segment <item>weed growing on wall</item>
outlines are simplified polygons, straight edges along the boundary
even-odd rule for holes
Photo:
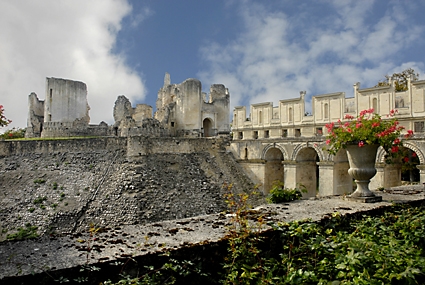
[[[229,209],[231,214],[231,221],[226,238],[228,242],[228,253],[225,258],[225,262],[223,266],[223,284],[255,284],[260,281],[264,284],[271,284],[268,273],[270,269],[267,261],[260,256],[262,252],[258,246],[264,241],[260,234],[264,221],[262,216],[255,215],[254,211],[250,211],[251,207],[248,203],[250,195],[246,193],[240,194],[235,194],[231,191],[232,185],[229,185],[225,197]]]
[[[22,227],[18,228],[16,233],[12,234],[8,234],[6,238],[8,239],[6,240],[20,240],[37,238],[39,236],[37,232],[38,227],[37,226],[33,226],[29,223],[28,223],[24,226],[26,227]]]

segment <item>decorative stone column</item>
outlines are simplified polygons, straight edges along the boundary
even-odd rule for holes
[[[328,161],[324,161],[320,162],[316,162],[319,167],[319,196],[323,197],[324,196],[330,196],[334,195],[334,162]]]
[[[286,161],[282,161],[282,163],[284,167],[284,184],[286,188],[296,188],[297,184],[296,177],[296,171],[297,166],[295,161],[284,160]]]
[[[420,175],[420,182],[421,184],[425,183],[425,165],[417,165],[416,168],[419,169],[420,173],[419,171]]]
[[[377,189],[383,187],[385,188],[385,163],[377,163],[376,162],[375,167],[377,171],[376,175],[372,178],[369,185],[370,189]]]
[[[302,184],[306,187],[307,191],[307,193],[303,193],[303,197],[307,198],[316,197],[317,185],[316,168],[317,166],[316,161],[299,161],[297,162],[296,163],[296,178],[297,184],[301,183]]]

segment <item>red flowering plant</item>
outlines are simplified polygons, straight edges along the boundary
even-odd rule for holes
[[[394,157],[398,155],[400,145],[402,147],[401,134],[404,127],[400,126],[398,120],[394,117],[398,110],[391,110],[387,120],[382,119],[380,115],[374,113],[374,109],[362,110],[357,117],[352,116],[347,114],[344,118],[344,121],[338,120],[337,125],[335,123],[325,124],[328,132],[326,143],[329,147],[326,151],[334,155],[342,148],[346,148],[346,146],[355,144],[359,147],[376,144],[382,146],[388,154],[388,157]],[[404,137],[407,138],[413,136],[413,131],[408,130]]]
[[[4,116],[4,112],[3,105],[0,105],[0,127],[2,127],[7,126],[10,122],[11,124],[11,120],[9,120]]]

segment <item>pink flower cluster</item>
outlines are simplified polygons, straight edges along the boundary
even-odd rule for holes
[[[326,125],[328,133],[326,144],[330,146],[327,150],[334,155],[340,148],[344,148],[350,144],[355,144],[359,147],[363,147],[366,145],[377,144],[382,146],[389,153],[397,153],[401,144],[400,135],[404,127],[399,124],[398,120],[394,117],[398,110],[391,110],[388,115],[389,119],[383,120],[379,114],[375,114],[373,109],[368,109],[360,112],[357,117],[347,114],[344,117],[344,121],[338,120],[338,125],[336,126],[333,122]],[[414,133],[409,129],[403,138],[411,137]]]
[[[3,105],[0,105],[0,127],[6,126],[10,123],[13,121],[7,119],[4,115],[4,112]]]

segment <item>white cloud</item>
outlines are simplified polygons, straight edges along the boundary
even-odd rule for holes
[[[382,6],[376,8],[373,1],[331,1],[311,2],[309,7],[296,6],[291,0],[285,2],[289,8],[278,10],[262,1],[246,0],[240,4],[239,15],[244,21],[244,31],[231,42],[222,44],[210,43],[201,49],[202,57],[211,67],[199,73],[203,82],[219,82],[225,84],[231,94],[232,106],[269,101],[277,102],[282,99],[298,97],[301,90],[307,90],[307,96],[344,91],[347,96],[352,96],[353,84],[359,81],[363,87],[371,87],[386,74],[396,69],[412,67],[420,73],[423,68],[423,60],[406,60],[406,55],[400,56],[404,48],[415,46],[420,38],[424,37],[424,27],[408,17],[403,17],[395,13],[407,13],[407,8],[390,2],[382,12]],[[397,5],[397,9],[392,8]]]
[[[154,11],[152,10],[148,7],[144,7],[142,10],[135,14],[135,16],[132,16],[132,20],[131,25],[134,27],[136,27],[140,25],[146,19],[154,14]]]
[[[45,77],[55,77],[71,79],[85,82],[88,86],[88,100],[91,108],[90,112],[91,122],[96,124],[103,120],[112,123],[112,111],[117,95],[124,94],[133,101],[144,99],[145,93],[145,87],[140,75],[136,73],[125,64],[125,55],[112,53],[121,24],[122,19],[131,12],[131,7],[126,0],[80,0],[66,1],[48,0],[40,1],[2,0],[0,4],[0,104],[4,105],[7,117],[13,120],[13,126],[25,127],[26,123],[27,112],[27,95],[33,91],[37,93],[39,98],[44,99]]]

